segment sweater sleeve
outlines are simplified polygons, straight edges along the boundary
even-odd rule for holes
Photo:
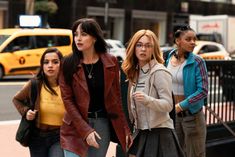
[[[184,110],[189,108],[189,106],[194,104],[203,99],[207,97],[208,89],[208,76],[205,61],[198,57],[195,59],[198,65],[197,64],[195,72],[196,84],[196,91],[190,95],[184,100],[181,103],[180,101],[180,105]]]
[[[164,70],[157,70],[153,76],[154,76],[153,84],[153,88],[152,89],[150,84],[150,90],[156,90],[154,91],[150,91],[150,93],[156,92],[157,97],[154,97],[150,95],[147,96],[147,99],[146,106],[154,110],[162,112],[169,112],[171,111],[173,107],[172,95],[172,79],[170,74]]]
[[[17,92],[14,96],[12,100],[13,103],[18,111],[21,115],[22,116],[24,116],[29,109],[28,105],[30,101],[30,93],[31,81],[28,81],[22,88],[22,89]]]

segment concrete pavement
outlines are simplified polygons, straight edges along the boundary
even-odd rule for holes
[[[0,151],[1,157],[30,157],[29,152],[27,147],[24,147],[19,144],[15,139],[15,135],[19,122],[19,120],[15,120],[17,121],[0,121]],[[108,151],[106,157],[115,157],[116,149],[116,145],[117,144],[111,143]]]

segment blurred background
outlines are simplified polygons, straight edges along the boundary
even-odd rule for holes
[[[222,42],[226,48],[230,51],[234,50],[235,46],[230,45],[226,30],[229,26],[227,24],[231,25],[230,27],[235,26],[235,21],[233,17],[235,16],[235,0],[163,0],[165,1],[159,0],[110,0],[0,0],[0,28],[9,28],[18,26],[18,15],[26,14],[30,15],[35,14],[42,15],[43,23],[43,27],[60,28],[71,28],[72,23],[79,18],[86,17],[93,17],[99,22],[105,32],[107,38],[116,39],[126,43],[132,34],[141,28],[150,29],[156,33],[159,37],[161,45],[167,44],[172,45],[173,43],[172,35],[179,25],[184,24],[190,24],[194,28],[197,33],[211,34],[213,37],[213,33],[217,33],[220,38],[219,42]],[[216,15],[226,15],[223,17]],[[200,16],[207,16],[211,15],[204,18]],[[200,19],[205,21],[203,23]]]

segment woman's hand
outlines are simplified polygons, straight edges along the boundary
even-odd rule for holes
[[[133,143],[133,139],[131,135],[126,135],[126,152],[127,152]]]
[[[178,102],[175,106],[175,110],[177,114],[178,113],[182,111],[183,111]]]
[[[89,146],[92,146],[96,148],[99,148],[99,145],[96,140],[96,136],[100,141],[101,139],[101,138],[97,132],[95,131],[92,132],[87,136],[86,141]]]
[[[34,120],[36,116],[37,110],[33,110],[29,109],[26,114],[26,119],[29,120]]]
[[[133,93],[132,97],[136,100],[135,101],[142,103],[145,103],[147,98],[147,95],[143,92],[139,91],[135,91],[137,92]]]

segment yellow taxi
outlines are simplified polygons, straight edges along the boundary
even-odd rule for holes
[[[231,58],[226,50],[222,44],[210,41],[200,41],[199,39],[196,43],[196,47],[194,48],[193,53],[200,55],[203,58],[207,60],[230,60]]]
[[[34,73],[38,70],[40,63],[40,59],[42,54],[46,48],[51,47],[55,47],[61,51],[64,56],[72,52],[72,34],[71,30],[67,29],[45,28],[13,28],[11,29],[0,29],[0,80],[5,76],[13,75],[30,74]]]
[[[202,57],[203,59],[208,60],[231,60],[231,58],[229,54],[226,50],[224,46],[222,44],[210,41],[206,41],[198,40],[197,42],[196,40],[196,45],[193,51],[193,53],[198,55]],[[163,53],[163,57],[165,58],[168,54],[168,53],[174,49],[175,49],[175,45],[173,46],[164,46],[160,47],[160,48]]]

